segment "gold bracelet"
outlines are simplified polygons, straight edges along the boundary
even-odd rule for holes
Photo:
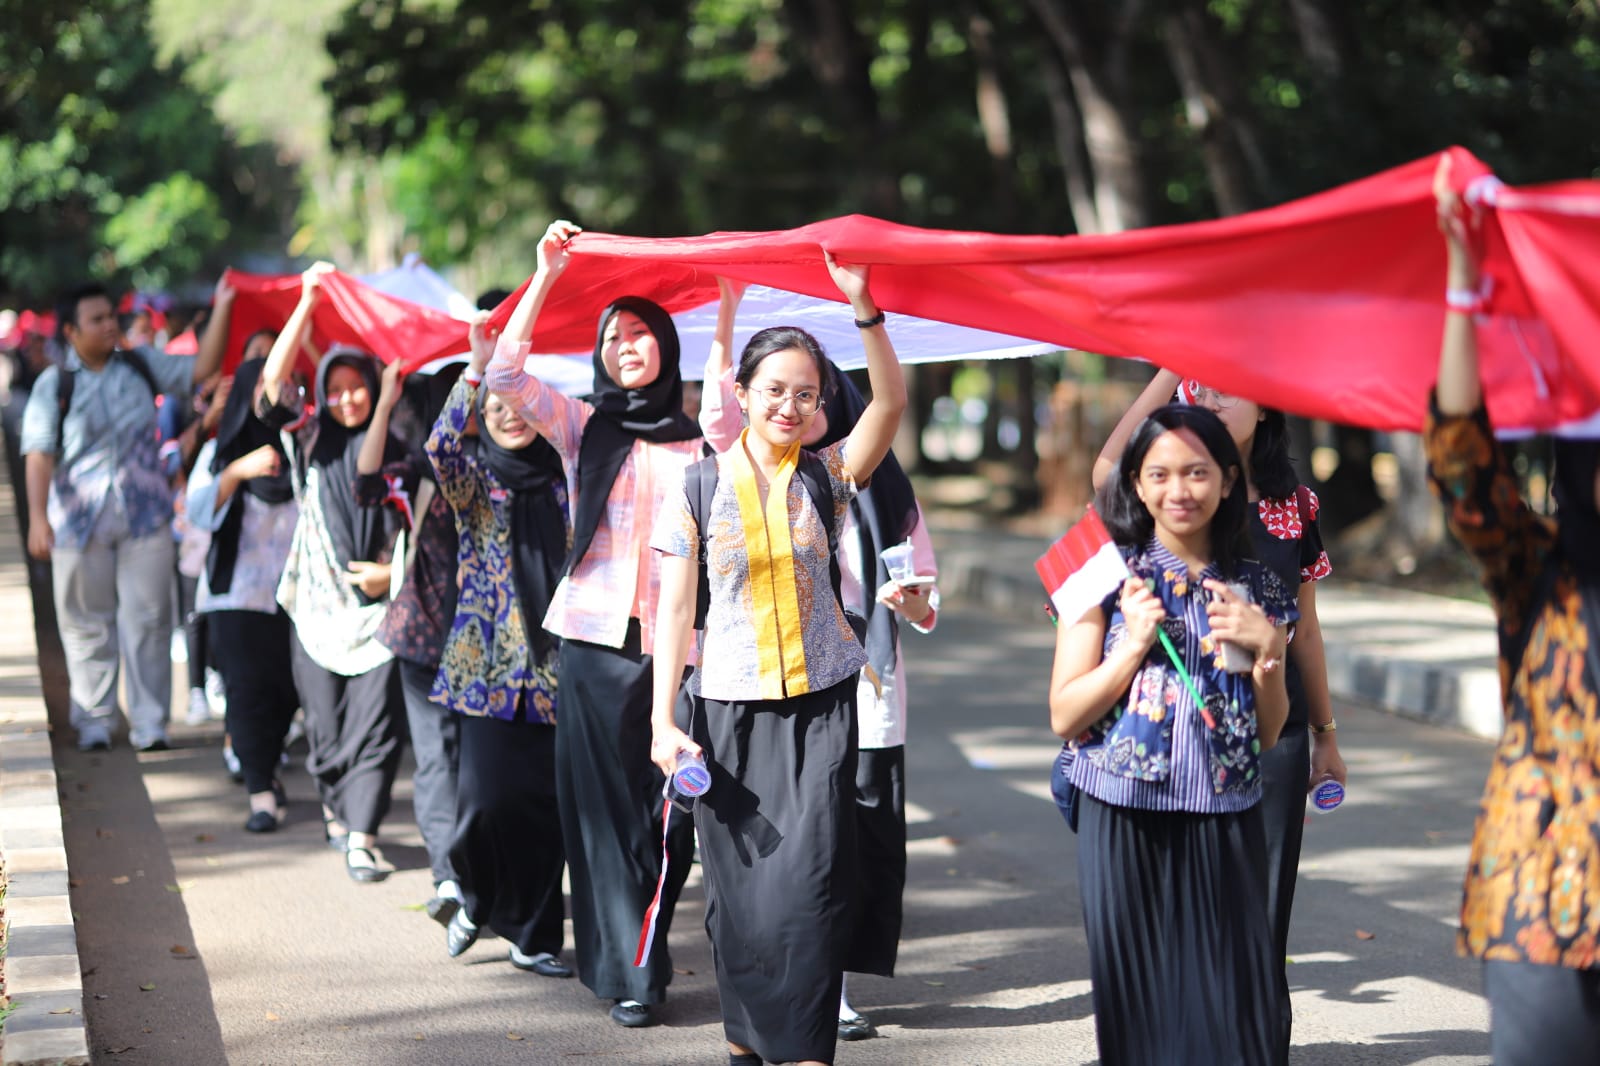
[[[1331,718],[1326,724],[1314,724],[1310,726],[1311,733],[1318,735],[1333,733],[1337,730],[1337,724],[1335,720]]]

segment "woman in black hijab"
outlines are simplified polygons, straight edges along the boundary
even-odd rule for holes
[[[277,597],[293,622],[292,662],[294,679],[304,707],[310,751],[306,768],[318,782],[328,843],[345,854],[347,873],[359,883],[386,877],[375,851],[375,836],[387,811],[401,753],[403,704],[392,653],[375,638],[388,602],[391,556],[396,533],[409,522],[409,502],[418,486],[395,481],[381,505],[363,505],[357,498],[359,456],[380,391],[377,361],[363,352],[331,351],[316,368],[316,415],[294,440],[293,482],[301,512]],[[300,401],[284,388],[296,339],[316,303],[322,270],[307,271],[301,299],[270,354],[263,375],[262,419],[271,427],[297,418]],[[406,450],[398,440],[385,439],[384,459],[402,460]]]
[[[573,546],[543,624],[560,639],[560,727],[556,732],[557,789],[570,878],[579,977],[599,998],[613,1001],[609,1017],[624,1027],[648,1026],[673,974],[665,937],[693,848],[689,821],[679,818],[669,841],[669,879],[662,892],[659,945],[641,968],[634,965],[642,917],[655,894],[662,853],[662,774],[650,763],[652,679],[660,561],[646,546],[661,499],[681,489],[682,469],[704,453],[698,427],[683,414],[678,339],[669,314],[649,300],[624,296],[601,314],[594,353],[594,392],[584,402],[567,398],[523,370],[540,308],[567,262],[566,244],[579,230],[568,222],[552,223],[538,247],[538,269],[516,307],[488,368],[485,385],[551,444],[562,459],[573,502]]]
[[[1492,431],[1485,405],[1475,329],[1478,315],[1495,314],[1480,269],[1476,209],[1467,210],[1450,182],[1451,157],[1445,154],[1434,179],[1440,227],[1446,238],[1448,269],[1445,322],[1438,377],[1423,436],[1431,479],[1455,535],[1479,564],[1497,616],[1505,728],[1489,773],[1469,857],[1458,949],[1484,960],[1485,986],[1491,1009],[1491,1052],[1496,1065],[1593,1062],[1600,1039],[1600,889],[1600,714],[1600,514],[1598,510],[1600,446],[1592,420],[1585,439],[1561,438],[1555,447],[1555,519],[1536,515],[1520,496],[1518,482]]]
[[[567,488],[560,455],[511,409],[480,387],[482,373],[494,348],[480,320],[472,325],[472,361],[445,404],[426,446],[441,488],[455,515],[461,594],[430,696],[453,713],[459,725],[461,766],[450,860],[459,877],[464,901],[447,926],[446,947],[452,957],[466,952],[486,925],[510,943],[511,964],[542,976],[569,977],[573,972],[558,959],[563,943],[563,848],[556,793],[556,679],[559,644],[540,624],[560,576],[568,545]],[[475,410],[480,428],[475,442],[463,435]]]
[[[228,697],[227,730],[243,773],[251,812],[244,828],[255,833],[275,831],[286,815],[286,798],[275,776],[292,716],[299,704],[290,668],[290,622],[275,598],[299,514],[280,432],[269,428],[255,413],[265,360],[257,357],[239,365],[214,438],[202,448],[188,486],[187,511],[190,522],[211,530],[210,547],[197,590],[196,607],[207,619],[210,643]]]

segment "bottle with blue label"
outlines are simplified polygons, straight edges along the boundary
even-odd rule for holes
[[[1312,809],[1324,813],[1333,811],[1342,803],[1345,797],[1345,789],[1337,780],[1330,778],[1322,781],[1316,785],[1311,794]]]

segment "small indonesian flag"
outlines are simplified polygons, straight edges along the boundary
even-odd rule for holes
[[[1060,623],[1069,625],[1076,622],[1127,579],[1130,573],[1123,558],[1096,512],[1091,508],[1082,519],[1065,533],[1035,564]]]
[[[661,908],[661,904],[668,875],[670,830],[673,807],[670,799],[666,798],[664,790],[662,821],[663,827],[662,857],[656,890],[653,898],[647,907],[643,920],[634,962],[636,969],[648,966],[650,954],[655,941],[655,936]]]

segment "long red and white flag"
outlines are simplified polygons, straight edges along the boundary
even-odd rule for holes
[[[1076,622],[1124,582],[1130,575],[1127,565],[1097,513],[1091,507],[1080,521],[1070,528],[1035,564],[1059,621],[1069,625]]]

